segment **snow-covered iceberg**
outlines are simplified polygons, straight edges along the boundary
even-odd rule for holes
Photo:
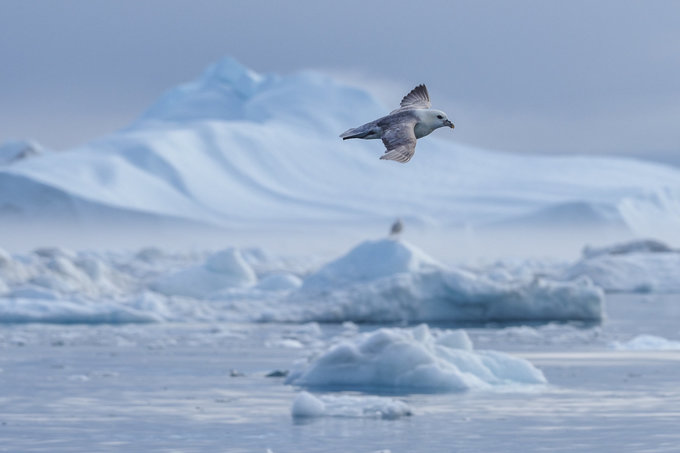
[[[433,136],[419,144],[417,156],[406,166],[378,160],[382,150],[379,142],[341,142],[339,132],[390,111],[364,90],[345,85],[323,74],[308,72],[286,75],[258,74],[228,57],[207,68],[197,79],[170,90],[129,127],[69,151],[41,154],[0,167],[0,232],[15,223],[47,219],[99,227],[132,223],[140,227],[126,231],[129,237],[150,230],[155,236],[160,225],[209,226],[261,234],[304,231],[327,236],[332,229],[377,227],[401,216],[408,224],[444,228],[469,228],[504,225],[567,228],[574,237],[579,225],[629,230],[642,235],[661,231],[676,240],[680,222],[680,172],[672,167],[620,158],[526,156],[475,149]]]
[[[409,273],[443,269],[435,260],[416,247],[404,241],[389,239],[371,240],[360,243],[345,255],[325,265],[305,280],[304,289],[323,289],[367,282],[402,273]]]
[[[560,281],[534,276],[528,279],[497,280],[487,274],[458,268],[446,268],[409,243],[399,240],[385,239],[361,243],[345,255],[326,265],[306,279],[301,289],[290,295],[286,309],[266,313],[263,320],[340,322],[344,321],[375,322],[471,321],[476,322],[529,320],[533,321],[558,320],[577,320],[596,321],[602,319],[604,298],[602,290],[585,277],[567,281]]]
[[[543,373],[526,360],[495,351],[474,351],[471,342],[464,331],[447,331],[434,333],[425,324],[412,328],[385,328],[343,339],[318,355],[312,357],[289,375],[285,382],[292,385],[314,388],[325,388],[337,390],[355,389],[412,392],[441,392],[490,389],[498,387],[535,385],[547,383]]]
[[[566,269],[563,275],[569,279],[587,277],[599,286],[609,292],[660,293],[680,293],[680,252],[661,242],[649,240],[639,240],[598,248],[585,248],[583,254],[583,258]]]

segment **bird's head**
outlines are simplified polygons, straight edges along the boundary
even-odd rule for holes
[[[443,111],[435,110],[430,110],[427,112],[429,119],[428,117],[429,122],[437,128],[442,127],[447,127],[454,128],[454,124],[448,119],[447,115]]]

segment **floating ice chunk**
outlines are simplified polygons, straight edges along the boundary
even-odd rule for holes
[[[307,392],[303,391],[295,399],[292,406],[292,415],[295,417],[315,417],[322,416],[326,410],[324,402]]]
[[[151,286],[154,290],[167,295],[177,295],[198,298],[204,298],[211,294],[225,289],[239,287],[248,287],[256,284],[256,275],[242,257],[238,249],[230,248],[211,255],[202,265],[183,270],[176,273],[162,277]]]
[[[305,347],[305,346],[301,341],[296,339],[290,338],[280,338],[282,339],[270,340],[265,343],[266,347],[271,348],[280,348],[301,349]]]
[[[680,350],[680,341],[673,341],[659,336],[643,334],[635,337],[627,342],[613,342],[609,345],[614,349],[621,350]]]
[[[543,373],[525,360],[495,351],[476,351],[447,346],[448,342],[468,348],[472,343],[463,339],[463,333],[458,334],[456,341],[452,341],[454,337],[449,334],[440,335],[441,343],[425,324],[411,329],[385,328],[344,339],[292,372],[286,380],[287,384],[319,388],[348,389],[384,389],[422,392],[459,391],[473,389],[487,389],[495,386],[539,384],[547,383]]]
[[[492,273],[455,268],[447,269],[414,246],[405,242],[386,239],[363,242],[344,256],[326,265],[306,279],[300,290],[292,293],[288,299],[290,309],[268,314],[268,320],[291,321],[313,320],[326,322],[465,321],[583,320],[596,321],[602,319],[604,294],[586,278],[577,278],[570,281],[556,281],[532,275],[528,278]]]
[[[412,410],[405,402],[392,398],[372,396],[328,395],[314,396],[304,390],[295,398],[291,410],[293,417],[319,417],[323,416],[334,417],[369,418],[395,419],[412,415]]]
[[[458,269],[396,274],[369,282],[347,283],[340,287],[331,286],[311,289],[305,286],[299,291],[291,294],[287,310],[281,309],[276,313],[269,313],[271,319],[282,321],[365,322],[383,322],[472,321],[476,322],[499,321],[561,321],[576,320],[599,321],[603,315],[604,292],[587,278],[580,278],[569,281],[554,281],[540,278],[529,281],[498,282],[488,279],[484,274]]]
[[[594,283],[609,292],[656,293],[671,293],[680,292],[680,253],[647,252],[643,253],[615,254],[603,254],[581,260],[567,269],[564,274],[565,278],[577,278],[583,276],[590,278]]]

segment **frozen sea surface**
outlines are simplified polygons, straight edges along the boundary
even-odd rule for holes
[[[465,452],[494,451],[625,451],[674,452],[680,443],[677,427],[680,403],[680,351],[665,350],[613,350],[611,342],[627,342],[644,333],[676,341],[680,339],[678,296],[674,295],[633,295],[607,295],[607,319],[600,324],[489,325],[466,330],[476,350],[493,349],[525,359],[543,372],[549,384],[521,389],[437,393],[330,391],[309,391],[314,397],[329,404],[329,414],[310,417],[292,417],[293,404],[303,389],[285,384],[283,375],[293,364],[336,339],[371,332],[383,326],[235,323],[229,324],[71,325],[7,324],[0,326],[0,451],[23,452],[161,451],[300,452],[448,451]],[[398,417],[357,416],[360,407],[405,407]]]

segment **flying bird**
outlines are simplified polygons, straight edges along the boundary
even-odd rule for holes
[[[354,138],[369,139],[382,139],[387,151],[380,159],[393,160],[403,163],[409,162],[415,152],[416,140],[428,135],[436,129],[446,126],[454,129],[454,125],[443,111],[431,109],[431,103],[426,86],[422,84],[417,86],[403,98],[398,109],[393,111],[388,115],[358,127],[350,129],[339,136],[345,140]]]

